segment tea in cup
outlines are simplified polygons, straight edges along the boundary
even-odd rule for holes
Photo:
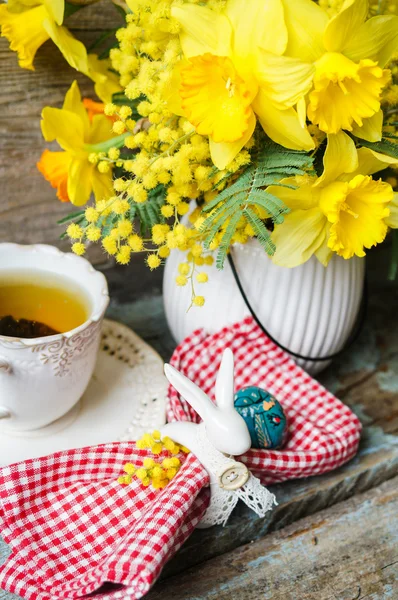
[[[25,246],[5,243],[0,245],[0,432],[27,431],[43,427],[55,421],[70,411],[82,396],[93,374],[100,340],[101,325],[109,300],[106,278],[93,268],[87,260],[46,245]]]

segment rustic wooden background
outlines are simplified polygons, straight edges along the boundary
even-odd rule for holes
[[[2,197],[0,205],[0,242],[9,241],[21,243],[32,243],[43,242],[60,245],[59,241],[60,227],[55,226],[57,219],[70,211],[70,205],[59,202],[55,191],[37,170],[36,164],[45,148],[50,146],[42,139],[40,127],[40,114],[45,105],[60,107],[66,92],[74,79],[78,80],[83,96],[95,98],[93,85],[91,81],[70,67],[52,41],[45,43],[38,51],[35,61],[35,71],[21,69],[18,65],[16,53],[10,51],[8,41],[0,38],[0,170]],[[97,4],[86,7],[68,19],[66,23],[75,36],[88,46],[106,30],[124,22],[109,0],[103,0]]]

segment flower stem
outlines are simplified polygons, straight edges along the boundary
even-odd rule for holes
[[[131,135],[131,134],[127,132],[118,136],[102,142],[95,144],[85,144],[84,149],[88,152],[93,153],[106,152],[113,147],[119,148],[123,146],[125,141],[127,137]]]

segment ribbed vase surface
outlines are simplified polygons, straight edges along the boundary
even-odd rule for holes
[[[355,257],[348,261],[334,255],[326,269],[314,256],[303,265],[291,269],[275,266],[255,239],[245,245],[235,245],[232,251],[233,260],[244,290],[254,310],[262,323],[275,339],[294,352],[307,356],[316,357],[328,356],[341,349],[349,337],[357,318],[361,303],[365,270],[365,260]],[[195,330],[202,327],[211,334],[225,326],[241,320],[250,313],[235,282],[230,266],[227,261],[223,271],[218,271],[215,266],[205,266],[198,269],[209,274],[209,282],[205,284],[195,284],[196,293],[206,297],[205,307],[193,307],[187,312],[191,298],[191,290],[189,285],[182,288],[175,284],[179,263],[184,261],[184,255],[178,251],[173,251],[167,261],[163,281],[164,302],[167,320],[172,333],[178,343]],[[330,363],[297,360],[299,364],[312,374],[319,372]]]

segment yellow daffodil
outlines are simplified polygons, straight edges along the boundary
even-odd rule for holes
[[[33,61],[37,50],[44,42],[51,38],[58,47],[69,64],[74,68],[84,73],[88,72],[87,54],[84,45],[73,37],[71,33],[62,25],[64,17],[65,5],[64,0],[9,0],[8,3],[0,5],[0,17],[1,35],[9,40],[11,50],[17,51],[19,64],[23,68],[34,70]]]
[[[62,109],[47,107],[43,108],[41,126],[43,135],[46,141],[56,140],[64,152],[55,152],[45,151],[37,167],[58,191],[58,196],[61,200],[70,202],[78,206],[85,204],[93,191],[97,201],[108,198],[112,195],[112,175],[111,170],[102,174],[89,159],[90,154],[102,151],[106,152],[110,147],[123,145],[124,137],[112,138],[112,121],[103,114],[93,114],[91,122],[87,111],[82,101],[76,80],[67,92]]]
[[[324,170],[321,177],[311,176],[284,179],[281,183],[288,187],[272,186],[267,191],[277,196],[289,207],[291,212],[286,216],[283,223],[276,226],[272,237],[277,249],[272,259],[280,266],[293,267],[305,262],[314,254],[326,266],[333,252],[347,259],[355,255],[361,257],[365,255],[365,250],[383,241],[386,235],[391,203],[395,199],[391,185],[380,180],[374,180],[370,175],[387,167],[392,164],[397,164],[398,160],[363,148],[357,150],[353,141],[346,133],[341,133],[328,135],[328,143],[324,158]]]
[[[88,54],[88,70],[87,74],[94,82],[95,92],[104,104],[111,103],[113,94],[123,91],[119,81],[119,76],[111,70],[111,61],[107,59],[100,60],[96,54]]]
[[[198,133],[209,137],[212,160],[220,170],[230,163],[252,136],[257,118],[268,135],[276,142],[290,148],[310,150],[315,146],[305,126],[305,116],[303,110],[304,97],[310,88],[315,69],[313,65],[294,58],[283,56],[288,42],[286,26],[284,22],[282,0],[228,0],[224,11],[220,13],[203,6],[188,4],[172,7],[171,14],[180,24],[180,37],[184,58],[175,67],[173,89],[168,100],[170,109],[177,114],[185,116],[193,125]]]
[[[307,114],[309,119],[323,131],[329,134],[337,134],[341,129],[351,131],[357,136],[370,141],[377,141],[381,139],[383,117],[380,104],[382,90],[390,78],[390,70],[384,68],[398,49],[398,16],[378,16],[366,20],[369,8],[367,0],[344,0],[338,13],[332,18],[312,0],[283,0],[285,19],[289,36],[286,53],[290,56],[314,63],[315,70],[312,89],[308,96]]]

